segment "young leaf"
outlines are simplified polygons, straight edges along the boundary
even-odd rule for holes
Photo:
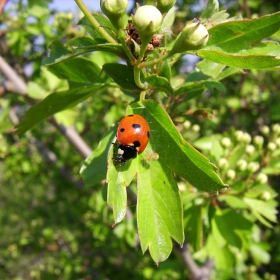
[[[114,150],[119,147],[115,146],[110,149],[108,161],[107,181],[108,185],[107,194],[107,201],[108,205],[112,207],[113,211],[114,219],[115,224],[119,223],[124,217],[126,213],[127,203],[127,194],[126,189],[132,181],[136,174],[137,170],[137,160],[131,160],[125,163],[125,165],[119,165],[115,166],[112,161]]]
[[[150,143],[153,149],[159,156],[160,160],[166,164],[169,168],[185,179],[195,187],[203,191],[214,192],[227,186],[222,181],[215,171],[216,169],[214,165],[187,142],[182,137],[174,125],[166,112],[157,102],[150,100],[145,100],[145,101],[132,104],[127,113],[137,113],[143,115],[148,121],[150,125],[151,131]]]
[[[106,84],[98,84],[100,85],[92,86],[88,87],[76,88],[70,90],[59,92],[55,92],[49,95],[42,101],[38,103],[32,107],[27,111],[24,119],[17,126],[17,134],[21,135],[25,132],[33,127],[37,123],[48,117],[52,116],[52,115],[65,109],[73,107],[80,102],[86,99],[90,96],[106,86]]]
[[[144,80],[152,87],[154,87],[167,93],[172,94],[173,92],[173,90],[171,86],[170,87],[170,83],[167,78],[163,77],[153,74],[151,75]]]
[[[182,209],[179,192],[176,182],[175,182],[173,174],[167,166],[159,160],[151,161],[143,160],[143,156],[139,156],[138,161],[137,184],[138,190],[137,213],[138,228],[140,241],[142,250],[144,252],[149,248],[150,253],[154,261],[157,263],[164,261],[170,255],[172,248],[172,244],[171,237],[180,244],[181,246],[184,240],[182,216]]]

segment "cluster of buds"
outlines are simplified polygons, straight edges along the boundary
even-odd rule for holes
[[[136,11],[134,15],[131,15],[133,21],[129,21],[126,30],[128,36],[128,40],[132,40],[133,44],[143,45],[147,46],[147,50],[152,50],[156,47],[160,46],[163,35],[161,34],[157,34],[161,26],[163,19],[163,15],[169,11],[175,4],[176,0],[144,0],[144,5],[142,6],[137,5]],[[194,20],[189,22],[178,36],[173,47],[170,52],[171,55],[201,48],[207,43],[209,36],[207,29],[201,24],[199,20]],[[126,12],[128,4],[128,0],[100,0],[100,5],[103,12],[109,19],[117,30],[123,29],[126,25]],[[132,47],[135,49],[136,46]]]

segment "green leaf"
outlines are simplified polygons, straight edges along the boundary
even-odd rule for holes
[[[25,132],[33,127],[37,123],[48,117],[52,116],[52,115],[65,109],[70,108],[74,106],[80,102],[86,99],[90,96],[106,86],[106,84],[99,84],[99,85],[87,87],[77,88],[65,91],[59,92],[55,92],[49,95],[42,101],[38,103],[32,107],[27,111],[24,119],[17,126],[17,134],[21,135]]]
[[[220,240],[218,240],[212,235],[214,234],[210,234],[207,239],[206,245],[206,249],[208,253],[209,256],[215,260],[216,267],[219,269],[227,270],[232,268],[233,266],[234,268],[235,258],[233,254],[229,249],[229,246],[222,246]],[[232,276],[232,274],[229,275]]]
[[[240,237],[238,232],[249,233],[251,228],[252,228],[253,224],[243,216],[237,213],[231,209],[222,210],[218,209],[215,214],[212,220],[212,224],[213,234],[218,242],[223,240],[223,245],[228,244],[241,249],[242,245],[242,240]]]
[[[100,25],[99,28],[104,28],[107,33],[113,38],[116,40],[117,40],[116,33],[117,35],[117,33],[114,27],[111,23],[109,19],[104,15],[99,13],[92,13],[92,16],[97,20]],[[78,22],[78,25],[82,25],[86,30],[92,38],[97,39],[105,43],[106,41],[103,37],[92,25],[85,16]]]
[[[116,132],[116,128],[112,127],[104,136],[102,140],[100,142],[98,146],[92,153],[84,162],[80,170],[80,173],[82,177],[83,181],[86,186],[92,186],[98,183],[106,178],[107,167],[108,153],[109,149],[112,145],[112,139],[113,139]]]
[[[114,218],[115,224],[121,222],[124,217],[126,213],[127,203],[127,193],[126,188],[132,181],[136,174],[137,168],[137,161],[135,160],[127,162],[124,166],[114,166],[112,159],[113,155],[113,146],[109,153],[108,169],[107,174],[108,189],[107,190],[107,202],[110,207],[112,207],[113,211]]]
[[[170,94],[174,93],[173,92],[173,90],[171,86],[170,87],[170,83],[167,78],[163,77],[153,74],[149,76],[144,80],[147,82],[148,82],[149,86],[156,88]]]
[[[89,53],[95,51],[104,51],[113,53],[125,59],[126,59],[126,56],[121,45],[119,44],[114,44],[108,43],[104,44],[100,44],[100,42],[89,37],[79,37],[69,40],[64,46],[60,41],[55,41],[51,44],[50,48],[50,52],[49,56],[43,59],[43,64],[47,66],[54,64],[59,63],[66,60],[72,59],[79,55]]]
[[[193,206],[186,210],[184,214],[185,231],[185,235],[187,239],[189,244],[191,244],[194,250],[197,251],[201,249],[203,237],[203,229],[202,224],[203,216],[203,208],[200,204],[199,206]]]
[[[243,209],[247,209],[248,207],[246,203],[241,198],[237,196],[227,195],[222,195],[218,196],[218,198],[219,201],[224,201],[232,208]]]
[[[143,161],[143,156],[139,156],[138,161],[137,184],[138,189],[137,210],[137,216],[139,236],[142,250],[144,252],[149,248],[150,253],[154,261],[157,263],[164,261],[170,255],[172,248],[172,244],[171,237],[182,245],[184,238],[182,216],[182,209],[178,187],[177,186],[173,174],[168,167],[159,161]]]
[[[75,57],[74,59],[68,60],[55,64],[50,65],[47,69],[58,77],[62,79],[66,79],[78,83],[82,83],[88,84],[99,83],[105,80],[100,76],[101,70],[95,63],[88,59],[81,57]]]
[[[211,16],[219,11],[219,4],[218,0],[211,0],[207,1],[207,4],[200,16],[202,18],[211,18]]]
[[[122,64],[114,63],[107,63],[103,65],[103,69],[105,73],[113,79],[121,88],[130,92],[134,92],[138,93],[142,90],[135,84],[134,78],[133,69],[131,66],[127,66]]]
[[[196,53],[201,57],[207,59],[233,67],[238,67],[246,69],[250,69],[269,70],[278,68],[280,65],[280,58],[269,55],[234,55],[226,53],[220,51],[204,50],[200,50]]]
[[[280,29],[280,12],[274,14],[265,16],[255,19],[230,21],[219,24],[210,29],[209,30],[210,39],[209,40],[206,47],[194,53],[204,58],[226,65],[248,69],[274,69],[280,66],[279,51],[277,48],[277,43],[261,43],[259,47],[258,45],[253,48],[253,45],[257,43],[261,40],[270,36]]]
[[[280,12],[278,12],[273,14],[264,16],[263,17],[246,20],[229,21],[216,25],[208,30],[210,36],[207,45],[206,49],[209,47],[214,46],[226,52],[233,54],[242,50],[251,48],[253,44],[258,43],[259,41],[272,35],[279,30],[280,26]]]
[[[253,214],[256,213],[260,214],[256,216],[260,221],[261,222],[263,222],[263,220],[259,218],[259,215],[263,216],[264,217],[270,221],[276,223],[277,221],[277,211],[276,207],[277,203],[271,200],[272,201],[262,201],[262,200],[245,197],[244,196],[244,201],[249,207],[252,211]]]
[[[204,191],[214,192],[227,186],[222,181],[215,171],[216,167],[205,157],[201,154],[187,142],[182,137],[174,125],[166,112],[157,102],[150,100],[146,100],[146,101],[135,103],[131,105],[131,109],[127,110],[130,114],[131,112],[143,115],[148,121],[150,125],[151,131],[150,143],[155,153],[159,154],[159,159],[171,169],[190,183],[197,188]]]

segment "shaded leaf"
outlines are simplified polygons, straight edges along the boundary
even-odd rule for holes
[[[92,186],[98,183],[106,178],[107,166],[109,148],[112,146],[112,139],[113,139],[116,132],[116,128],[112,127],[106,134],[101,141],[100,141],[98,146],[92,153],[84,162],[80,170],[80,173],[82,177],[83,181],[86,186]]]
[[[125,65],[116,63],[107,63],[103,65],[103,69],[105,73],[113,79],[121,88],[130,92],[135,92],[139,93],[141,90],[135,83],[134,79],[133,68],[130,66]]]
[[[59,92],[55,92],[49,95],[43,100],[30,108],[26,113],[25,117],[17,126],[17,134],[21,135],[25,132],[31,128],[37,123],[42,120],[51,116],[56,113],[68,108],[70,108],[74,106],[80,102],[86,99],[90,96],[106,86],[105,84],[99,84],[99,85],[87,87],[77,88],[65,91]]]

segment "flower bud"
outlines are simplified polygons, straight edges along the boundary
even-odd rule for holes
[[[257,162],[250,162],[248,165],[248,169],[247,167],[248,171],[250,171],[252,173],[256,172],[260,167],[260,164]]]
[[[191,126],[191,122],[187,120],[183,123],[183,127],[186,129],[189,129]]]
[[[221,169],[226,169],[228,166],[228,160],[225,158],[220,158],[218,162],[218,167]]]
[[[172,55],[176,53],[180,53],[185,52],[189,50],[196,50],[201,48],[207,43],[209,36],[209,34],[207,30],[199,21],[195,22],[197,20],[193,20],[189,22],[188,22],[185,27],[182,31],[178,36],[177,40],[175,42],[173,47],[170,52],[171,56]]]
[[[277,135],[279,135],[280,133],[280,124],[276,123],[278,124],[274,124],[272,127],[272,131]]]
[[[157,3],[157,7],[160,11],[162,13],[167,13],[174,5],[176,1],[177,0],[158,0],[156,1]]]
[[[124,28],[126,24],[126,15],[125,17],[127,7],[128,5],[128,0],[100,0],[100,6],[102,11],[109,19],[115,28],[118,29]]]
[[[235,136],[237,141],[239,142],[243,142],[243,140],[244,132],[240,130],[236,130],[238,131],[235,131]]]
[[[251,137],[249,133],[245,132],[244,131],[243,139],[242,139],[245,144],[246,142],[246,144],[250,143],[252,138]]]
[[[241,171],[245,171],[247,167],[247,161],[243,160],[245,159],[241,159],[236,163],[238,164],[236,164],[238,169]]]
[[[276,144],[273,142],[269,142],[267,146],[268,150],[273,151],[277,148]]]
[[[252,155],[255,151],[255,147],[252,145],[247,145],[246,148],[246,153],[250,155]]]
[[[259,173],[256,177],[256,181],[261,184],[263,184],[267,183],[268,179],[268,176],[267,175],[263,173]]]
[[[200,130],[200,126],[196,124],[195,123],[192,127],[192,130],[195,132],[199,132]]]
[[[229,179],[234,180],[236,176],[236,173],[233,169],[229,169],[226,174]]]
[[[230,138],[226,137],[223,137],[221,140],[221,145],[225,148],[229,148],[231,146],[231,142]]]
[[[264,138],[261,136],[258,135],[254,137],[253,141],[256,146],[261,147],[262,147],[262,146],[264,142]]]
[[[265,135],[268,135],[270,132],[270,128],[268,126],[264,126],[261,128],[261,132]]]
[[[138,7],[134,15],[132,15],[132,19],[135,26],[139,34],[142,43],[146,42],[148,40],[150,41],[152,35],[160,28],[162,21],[162,15],[159,10],[155,7],[150,5],[143,5],[145,6]]]

